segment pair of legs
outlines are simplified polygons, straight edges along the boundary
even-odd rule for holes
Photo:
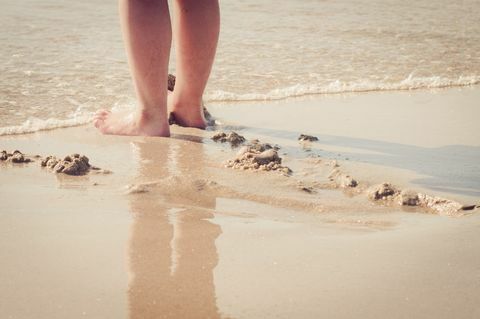
[[[169,58],[172,39],[172,27],[167,0],[120,0],[120,18],[132,76],[134,81],[138,103],[138,110],[132,114],[114,114],[104,110],[98,112],[95,119],[95,126],[104,134],[159,136],[170,136],[168,113],[173,112],[177,124],[190,127],[205,128],[206,124],[202,108],[202,96],[209,77],[215,54],[218,38],[220,21],[218,0],[173,0],[173,36],[175,44],[176,70],[176,81],[174,93],[168,96],[167,83]]]

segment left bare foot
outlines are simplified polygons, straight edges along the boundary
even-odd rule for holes
[[[120,113],[116,114],[105,110],[99,110],[95,117],[94,124],[100,132],[104,134],[119,135],[142,136],[161,136],[166,137],[170,136],[168,122],[165,116],[159,115],[149,116],[139,112],[127,113]]]

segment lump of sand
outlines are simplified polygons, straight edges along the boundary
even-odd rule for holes
[[[272,171],[279,171],[287,175],[291,174],[291,169],[287,167],[281,165],[282,159],[278,154],[277,150],[273,148],[268,149],[261,151],[257,150],[257,148],[250,146],[246,146],[240,150],[236,158],[227,162],[226,166],[231,168],[238,169],[248,170],[249,169],[255,170]]]
[[[272,149],[268,149],[258,154],[253,155],[252,160],[253,163],[257,163],[259,165],[267,165],[271,163],[277,164],[281,164],[281,159],[278,155],[277,151],[276,151]]]
[[[168,75],[168,90],[173,92],[174,90],[176,79],[175,75],[169,74]]]
[[[354,188],[358,186],[358,182],[354,178],[347,174],[341,173],[339,169],[338,168],[338,163],[337,165],[335,160],[335,163],[331,164],[336,165],[334,170],[330,173],[329,177],[330,181],[331,181],[335,182],[336,186],[340,186],[342,188]]]
[[[308,141],[312,142],[314,141],[318,141],[318,138],[314,136],[305,134],[301,134],[298,138],[299,141]]]
[[[392,199],[398,192],[398,190],[388,183],[384,183],[377,185],[373,186],[367,190],[367,195],[369,199],[373,200]]]
[[[8,153],[7,151],[3,150],[2,150],[0,154],[0,159],[1,161],[5,161],[13,163],[28,163],[32,161],[31,159],[27,157],[22,153],[20,151],[16,150],[12,153]]]
[[[428,208],[440,214],[447,215],[453,215],[461,210],[462,206],[460,203],[450,200],[439,197],[418,193],[418,205],[424,207]]]
[[[86,156],[78,154],[73,154],[67,156],[62,159],[59,159],[54,156],[48,156],[41,161],[41,166],[49,168],[56,173],[63,173],[68,175],[72,175],[76,176],[81,175],[85,175],[89,171],[92,166],[89,164],[89,160]]]
[[[341,175],[339,181],[341,187],[344,188],[353,188],[357,186],[358,184],[358,182],[353,178],[349,175]]]
[[[212,140],[216,142],[226,143],[227,141],[232,147],[236,147],[245,142],[245,138],[237,133],[233,131],[231,131],[231,132],[227,134],[223,132],[219,132],[214,135],[213,134]]]
[[[69,175],[84,175],[91,170],[94,170],[98,173],[109,174],[111,171],[101,169],[97,167],[90,165],[88,157],[78,154],[73,154],[61,159],[54,156],[48,156],[42,159],[40,155],[32,156],[37,159],[41,159],[40,163],[42,167],[46,167],[57,173],[63,173]],[[0,160],[13,163],[28,163],[34,161],[18,150],[16,150],[12,153],[2,150],[0,153]]]
[[[402,190],[399,195],[399,203],[404,206],[418,206],[420,203],[419,195],[417,192],[410,190]]]
[[[250,141],[248,146],[249,150],[253,150],[259,152],[263,152],[266,150],[273,149],[276,151],[277,151],[281,148],[277,145],[272,146],[271,144],[267,143],[262,143],[257,139],[255,139]]]
[[[439,197],[438,197],[416,192],[411,190],[406,190],[400,191],[387,182],[379,185],[374,186],[367,190],[368,197],[372,200],[392,200],[403,206],[415,206],[425,208],[438,214],[451,216],[457,214],[461,211],[463,206],[458,202]]]

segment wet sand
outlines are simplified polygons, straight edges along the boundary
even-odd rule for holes
[[[174,127],[172,139],[102,136],[91,127],[79,127],[0,138],[0,148],[33,154],[63,156],[74,153],[87,154],[91,163],[114,173],[77,176],[52,173],[37,162],[22,164],[0,163],[0,251],[2,284],[0,288],[0,310],[6,318],[307,318],[329,317],[342,318],[474,318],[480,316],[480,225],[479,208],[460,215],[441,215],[416,207],[406,207],[388,202],[374,203],[363,192],[327,186],[334,163],[365,186],[387,181],[403,189],[408,188],[458,201],[463,204],[479,202],[479,150],[478,109],[475,104],[480,96],[478,88],[430,92],[399,92],[308,98],[287,101],[238,105],[213,105],[208,108],[221,124],[219,130],[234,130],[247,138],[279,145],[282,164],[293,169],[289,176],[273,171],[240,170],[224,167],[239,151],[211,139],[215,132]],[[298,142],[299,133],[313,134],[319,141]],[[312,192],[304,191],[303,186],[311,186]]]

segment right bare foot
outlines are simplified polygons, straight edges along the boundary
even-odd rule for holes
[[[104,134],[119,135],[142,136],[161,136],[166,137],[170,136],[170,133],[167,119],[162,115],[150,116],[138,112],[132,113],[123,113],[116,114],[105,110],[101,110],[96,113],[94,124],[100,132]]]
[[[201,129],[205,129],[207,126],[207,122],[205,119],[204,114],[203,107],[201,102],[183,102],[175,101],[174,93],[169,92],[168,97],[168,103],[169,120],[174,123],[180,126],[187,127],[192,127]]]

